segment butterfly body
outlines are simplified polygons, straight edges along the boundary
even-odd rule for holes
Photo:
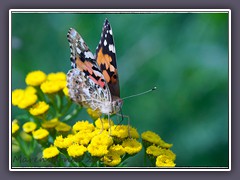
[[[97,47],[95,56],[88,47],[83,39],[75,29],[70,28],[67,35],[70,47],[71,53],[71,57],[70,57],[72,69],[67,73],[67,86],[69,90],[69,95],[72,100],[77,103],[87,108],[99,111],[104,114],[113,114],[118,112],[121,108],[122,104],[122,100],[120,97],[119,83],[118,76],[114,43],[112,34],[112,30],[109,23],[106,18],[103,28],[100,41]]]

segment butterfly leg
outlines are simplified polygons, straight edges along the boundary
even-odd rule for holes
[[[99,134],[101,134],[103,132],[104,128],[104,126],[103,121],[101,117],[99,117],[101,122],[102,127],[101,130]]]
[[[109,130],[109,137],[111,134],[111,127],[110,114],[108,114],[108,118]]]
[[[121,116],[123,118],[127,118],[128,120],[128,135],[131,139],[130,128],[130,117],[129,116],[117,113],[116,114],[117,116]]]

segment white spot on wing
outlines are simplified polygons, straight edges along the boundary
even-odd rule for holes
[[[82,51],[78,48],[76,48],[78,54],[82,53],[80,52]]]
[[[94,58],[93,54],[89,51],[88,51],[84,53],[86,58],[89,58],[94,59]]]
[[[115,53],[115,46],[112,44],[110,44],[109,47],[109,51],[113,51],[111,52]]]
[[[106,38],[104,41],[104,46],[108,45],[107,44]]]
[[[112,29],[109,30],[110,35],[112,35]]]

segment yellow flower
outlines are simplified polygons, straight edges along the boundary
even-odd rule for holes
[[[30,86],[28,86],[25,90],[21,89],[17,89],[12,92],[12,104],[19,107],[19,108],[24,109],[34,104],[37,100],[37,95],[35,94],[36,92],[35,88],[34,88]]]
[[[63,89],[66,85],[66,81],[44,81],[46,82],[42,83],[40,87],[43,92],[47,94],[50,94],[55,93]]]
[[[125,154],[125,150],[124,150],[123,146],[119,145],[119,144],[115,145],[110,146],[109,151],[115,153],[116,153],[120,156]]]
[[[109,123],[108,119],[104,119],[98,118],[95,122],[96,127],[100,129],[102,129],[102,128],[106,130],[109,129]],[[114,124],[112,120],[110,120],[110,126],[112,127]]]
[[[34,139],[40,140],[46,138],[49,134],[49,132],[45,129],[40,128],[40,129],[37,130],[32,132]]]
[[[31,107],[29,111],[32,115],[37,116],[43,114],[49,109],[49,105],[44,102],[45,101],[41,101],[39,102],[32,107]]]
[[[61,132],[69,132],[71,130],[71,126],[68,125],[68,124],[61,122],[59,122],[56,127],[55,126],[56,131]]]
[[[66,79],[66,74],[62,72],[58,72],[56,73],[51,73],[47,75],[47,80],[53,81],[57,81],[59,80],[62,81],[60,80],[65,81]]]
[[[81,131],[76,134],[75,135],[75,142],[80,144],[83,145],[88,145],[94,135],[94,133],[90,132],[83,132]]]
[[[67,87],[65,86],[63,89],[63,94],[64,92],[65,96],[69,97],[69,91]]]
[[[43,158],[46,159],[52,158],[57,156],[59,153],[59,149],[58,151],[57,147],[53,146],[46,148],[43,150]]]
[[[29,133],[35,130],[37,126],[36,123],[32,122],[28,122],[24,123],[23,127],[23,131],[27,133]]]
[[[43,122],[42,125],[43,128],[50,129],[56,127],[58,123],[59,123],[58,118],[53,118],[55,119],[52,119],[48,121]]]
[[[82,156],[87,150],[87,148],[82,145],[76,144],[72,144],[72,145],[68,147],[67,151],[69,156],[74,157],[74,158]]]
[[[26,77],[25,81],[27,85],[34,86],[38,86],[45,81],[47,76],[46,75],[44,72],[40,71],[32,71],[34,72],[30,72]]]
[[[144,141],[150,142],[150,143],[159,145],[160,144],[162,140],[161,140],[160,136],[155,133],[151,131],[145,131],[147,132],[143,132],[141,135],[141,136]]]
[[[20,109],[24,109],[27,108],[32,105],[37,101],[37,95],[30,93],[29,93],[25,91],[24,94],[24,95],[21,100],[18,104],[18,106]]]
[[[12,134],[15,134],[19,129],[18,121],[17,120],[13,120],[12,123]]]
[[[20,135],[23,140],[27,142],[30,142],[32,140],[32,136],[23,131],[21,131]]]
[[[115,166],[117,165],[121,162],[121,158],[119,154],[112,152],[110,152],[102,158],[102,162],[103,161],[105,165],[110,166]]]
[[[165,155],[161,155],[157,157],[156,162],[156,166],[159,167],[175,167],[176,164],[174,163],[172,159]]]
[[[161,153],[162,153],[160,148],[155,146],[156,145],[152,145],[148,147],[147,146],[146,153],[150,155],[157,156],[161,155]]]
[[[100,157],[106,155],[108,152],[108,146],[106,145],[102,145],[94,144],[90,143],[88,147],[87,146],[88,152],[92,155],[90,156],[95,156],[99,157],[100,155]]]
[[[130,137],[133,138],[138,139],[139,138],[139,134],[136,129],[137,128],[134,128],[130,126]]]
[[[91,144],[100,145],[106,145],[108,147],[113,144],[113,140],[111,136],[108,135],[110,134],[106,131],[104,131],[100,134],[98,134],[92,138],[91,143]]]
[[[73,132],[78,133],[76,132],[82,131],[86,132],[86,131],[90,132],[94,131],[95,128],[93,124],[91,124],[87,121],[80,121],[76,122],[73,126]]]
[[[159,144],[160,147],[169,149],[170,148],[174,145],[172,144],[167,143],[161,139],[160,143]]]
[[[68,147],[74,143],[74,139],[73,136],[69,136],[65,138],[62,137],[62,135],[59,136],[58,135],[54,141],[54,145],[59,148],[64,149],[68,148]]]
[[[128,137],[128,126],[126,125],[114,125],[113,127],[112,125],[111,132],[111,136],[115,136],[115,137],[123,139]]]
[[[140,150],[141,152],[142,146],[141,142],[140,144],[136,139],[127,139],[123,141],[122,145],[124,149],[126,152],[127,153],[131,155],[138,153]]]
[[[96,119],[100,117],[101,116],[101,112],[96,110],[91,110],[93,109],[89,108],[88,107],[87,112],[91,118],[95,120]]]
[[[30,86],[28,86],[25,90],[26,93],[29,94],[35,94],[37,91],[34,87]]]
[[[12,91],[12,103],[14,106],[18,105],[21,100],[23,99],[24,95],[24,90],[22,89],[14,89],[16,90]]]

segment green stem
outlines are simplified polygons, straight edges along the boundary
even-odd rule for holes
[[[82,107],[80,106],[76,106],[76,108],[71,112],[73,113],[71,113],[64,118],[63,121],[68,121],[72,119],[73,118],[78,115],[78,114],[82,109]]]
[[[61,116],[65,116],[68,111],[70,108],[72,104],[71,100],[67,99],[67,103],[61,113]]]

